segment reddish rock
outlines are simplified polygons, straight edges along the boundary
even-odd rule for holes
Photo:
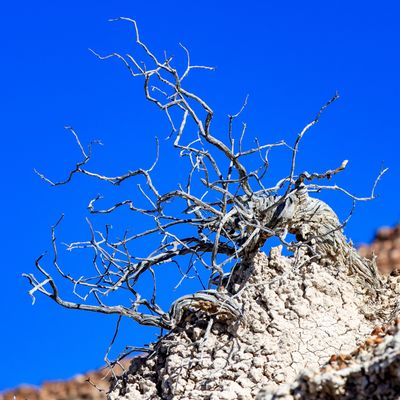
[[[377,257],[377,265],[380,272],[386,275],[392,274],[397,275],[400,270],[400,224],[393,228],[385,227],[378,230],[375,238],[371,245],[362,245],[359,249],[360,254],[365,257],[372,258],[374,253]]]
[[[10,390],[0,394],[0,400],[88,400],[105,400],[110,384],[110,372],[106,367],[97,371],[86,373],[88,374],[78,375],[71,379],[66,381],[60,381],[46,382],[39,388],[31,386],[21,386],[13,390]],[[113,368],[116,375],[121,373],[121,368]],[[128,366],[131,361],[128,360],[121,363],[124,367]]]
[[[389,227],[381,227],[377,232],[376,236],[376,240],[391,240],[394,233],[394,229]]]

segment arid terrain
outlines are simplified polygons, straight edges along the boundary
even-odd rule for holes
[[[11,400],[15,399],[20,400],[26,399],[33,400],[100,400],[105,399],[109,386],[109,377],[107,374],[107,369],[100,370],[78,375],[66,381],[52,382],[44,382],[42,386],[38,388],[31,386],[22,386],[12,390],[0,394],[0,400]],[[364,245],[360,246],[359,251],[362,256],[370,258],[376,256],[378,268],[382,274],[396,276],[400,274],[400,225],[393,228],[382,228],[378,230],[375,238],[370,245]],[[337,360],[335,357],[331,359],[331,364],[345,363],[346,360]],[[130,363],[126,360],[125,367]],[[370,332],[374,335],[378,332]]]

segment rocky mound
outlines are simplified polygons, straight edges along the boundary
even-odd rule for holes
[[[377,256],[377,265],[384,276],[381,288],[376,291],[349,272],[348,265],[298,252],[295,258],[282,256],[279,247],[272,250],[269,256],[259,252],[251,264],[242,265],[230,276],[226,286],[218,295],[223,296],[225,291],[230,294],[229,301],[240,310],[240,317],[210,308],[206,301],[183,309],[179,324],[153,348],[149,356],[135,358],[126,374],[114,384],[110,397],[114,399],[244,399],[338,399],[357,398],[396,399],[400,390],[399,372],[400,344],[397,298],[399,293],[400,249],[400,227],[379,229],[373,244],[359,248],[360,255],[371,259]],[[103,369],[89,374],[78,376],[70,381],[45,383],[41,389],[22,387],[0,395],[0,400],[20,399],[53,400],[104,399],[110,383]]]
[[[218,312],[210,315],[202,309],[189,310],[180,325],[155,345],[153,353],[146,357],[134,360],[128,373],[120,379],[111,394],[111,399],[173,399],[248,400],[256,398],[261,392],[266,399],[283,383],[296,384],[298,374],[305,370],[319,371],[333,355],[350,353],[366,339],[374,328],[390,318],[389,311],[394,311],[396,304],[396,295],[400,290],[398,279],[389,277],[384,286],[391,289],[376,293],[360,283],[356,275],[349,275],[348,268],[342,264],[314,259],[305,253],[299,258],[282,256],[279,248],[274,248],[268,257],[261,253],[257,255],[251,265],[243,265],[233,275],[231,284],[234,300],[240,305],[244,315],[235,321],[228,319],[218,319]]]
[[[319,370],[313,371],[309,370],[303,371],[292,385],[281,385],[277,391],[261,391],[257,396],[256,400],[288,400],[341,399],[345,400],[356,399],[398,399],[400,395],[400,320],[398,319],[389,324],[374,329],[371,336],[364,341],[356,350],[349,354],[332,355],[328,363]]]

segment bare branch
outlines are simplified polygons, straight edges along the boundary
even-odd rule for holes
[[[147,216],[133,221],[134,232],[123,231],[122,237],[114,237],[108,220],[104,232],[97,229],[92,221],[87,220],[89,228],[89,239],[70,243],[65,250],[89,252],[89,271],[79,272],[78,277],[66,272],[58,256],[59,252],[56,231],[63,217],[50,229],[53,254],[51,273],[41,265],[44,255],[37,258],[36,265],[40,279],[31,274],[24,274],[32,288],[28,291],[34,303],[37,292],[45,295],[63,307],[119,316],[114,334],[105,357],[106,362],[111,365],[108,355],[119,331],[121,318],[126,316],[140,324],[170,330],[182,323],[184,314],[202,312],[208,319],[207,329],[211,329],[215,321],[236,321],[242,319],[242,310],[234,298],[232,274],[235,266],[249,265],[255,256],[270,238],[275,237],[296,255],[301,251],[310,252],[310,258],[338,256],[338,262],[345,264],[352,260],[349,271],[356,273],[375,289],[377,281],[373,267],[354,256],[341,231],[351,216],[356,202],[374,199],[376,186],[387,169],[381,171],[374,184],[369,197],[356,197],[347,190],[336,185],[326,185],[323,181],[328,180],[346,168],[347,159],[338,167],[321,173],[305,171],[296,176],[296,164],[300,143],[304,136],[319,120],[325,109],[339,98],[337,93],[320,109],[315,118],[298,133],[293,148],[283,141],[264,144],[257,139],[251,148],[244,149],[243,142],[247,127],[244,122],[237,134],[234,121],[241,115],[248,103],[247,95],[238,113],[228,116],[227,132],[221,132],[212,125],[214,110],[208,101],[186,86],[190,80],[186,79],[193,69],[212,70],[212,67],[191,64],[191,57],[187,47],[180,45],[187,58],[182,70],[175,67],[173,58],[166,55],[160,58],[141,40],[136,21],[123,17],[116,19],[129,22],[134,28],[136,46],[142,51],[145,61],[128,54],[113,53],[103,56],[91,50],[94,55],[101,60],[116,59],[123,64],[133,78],[143,80],[144,99],[164,112],[172,130],[173,145],[180,157],[187,161],[188,171],[183,182],[163,193],[155,184],[153,178],[160,155],[159,141],[156,137],[156,157],[148,169],[139,168],[114,176],[86,169],[92,155],[92,141],[86,150],[74,129],[65,127],[73,136],[82,158],[62,181],[53,181],[37,171],[40,178],[53,186],[68,184],[77,173],[117,186],[128,180],[138,179],[135,194],[101,209],[97,208],[101,195],[93,196],[88,205],[89,212],[96,218],[111,218],[114,211],[124,208],[131,210],[133,217]],[[176,299],[167,313],[157,303],[158,271],[172,267],[177,274],[175,290],[187,279],[197,278],[201,291]],[[264,180],[269,171],[268,151],[278,147],[290,148],[291,162],[289,174],[268,188]],[[325,203],[308,195],[325,189],[339,191],[353,199],[353,208],[348,218],[342,223]],[[57,277],[69,285],[75,302],[60,294]],[[208,279],[209,285],[216,285],[216,290],[206,290],[203,281]],[[285,237],[289,233],[296,235],[296,241],[289,243]],[[122,356],[136,350],[128,346]],[[118,291],[117,302],[110,300]],[[145,281],[150,283],[149,288],[143,289]],[[228,138],[227,144],[220,138]],[[206,279],[200,269],[207,273]],[[147,243],[153,244],[150,251]]]

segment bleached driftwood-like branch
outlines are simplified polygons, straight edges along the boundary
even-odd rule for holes
[[[112,241],[107,228],[105,232],[97,232],[88,219],[91,236],[89,240],[71,243],[67,250],[91,249],[93,253],[93,275],[74,277],[64,272],[58,261],[55,231],[61,220],[52,228],[53,266],[57,273],[72,285],[73,292],[80,301],[67,301],[60,296],[55,277],[42,266],[42,255],[35,264],[43,278],[38,278],[33,274],[24,274],[33,288],[29,292],[32,297],[38,292],[48,296],[63,307],[126,316],[141,324],[171,329],[178,324],[184,310],[201,309],[201,303],[214,313],[238,318],[240,311],[224,285],[224,277],[236,263],[251,260],[269,238],[278,237],[283,244],[296,251],[301,249],[321,258],[333,258],[339,263],[348,265],[349,271],[356,274],[375,290],[380,286],[374,263],[358,256],[342,234],[343,225],[329,206],[308,194],[325,190],[337,190],[350,197],[354,202],[373,199],[375,195],[375,187],[385,170],[378,176],[370,196],[361,198],[338,186],[316,183],[328,180],[345,169],[347,160],[337,168],[321,173],[303,172],[297,175],[296,166],[297,155],[302,138],[319,121],[322,113],[340,97],[336,93],[319,111],[314,119],[299,132],[292,148],[283,141],[270,144],[260,144],[258,140],[253,148],[244,148],[243,139],[247,128],[244,124],[237,138],[235,134],[235,121],[247,106],[247,98],[238,113],[228,116],[227,144],[213,128],[214,109],[203,98],[186,87],[186,78],[194,69],[209,70],[214,68],[200,65],[192,65],[189,51],[182,45],[187,58],[187,64],[182,71],[173,66],[173,57],[158,58],[141,40],[136,22],[128,18],[118,18],[133,25],[137,45],[147,59],[146,63],[129,54],[123,55],[116,53],[104,56],[94,53],[100,59],[116,59],[123,63],[134,79],[143,78],[145,98],[165,113],[172,129],[173,145],[191,163],[186,184],[163,194],[156,186],[152,177],[158,158],[158,143],[156,160],[148,169],[140,168],[115,176],[108,176],[88,168],[92,155],[92,143],[86,151],[74,129],[67,127],[75,139],[83,157],[62,181],[54,181],[39,173],[40,177],[52,186],[68,184],[77,173],[118,186],[126,181],[142,177],[146,183],[146,188],[139,187],[138,196],[144,196],[149,208],[139,207],[137,200],[124,199],[105,209],[96,208],[101,196],[96,197],[89,202],[88,208],[91,214],[110,214],[121,207],[128,207],[134,213],[146,216],[153,223],[152,228]],[[178,266],[184,280],[193,270],[198,277],[197,268],[206,268],[209,272],[209,283],[202,283],[202,291],[176,301],[168,312],[157,304],[156,280],[151,298],[143,298],[136,288],[143,276],[148,273],[154,278],[158,268],[167,268],[168,264]],[[264,187],[263,179],[269,168],[268,153],[275,147],[289,148],[292,154],[288,175],[271,187]],[[148,256],[134,253],[133,245],[144,238],[156,245]],[[108,305],[107,300],[115,291],[127,293],[128,303],[124,305]],[[252,156],[260,157],[261,162],[258,168],[249,171],[245,161]],[[296,234],[297,242],[287,243],[285,239],[288,232]],[[186,131],[189,125],[196,128],[197,134],[192,139]],[[180,205],[171,214],[167,209],[171,201]]]

